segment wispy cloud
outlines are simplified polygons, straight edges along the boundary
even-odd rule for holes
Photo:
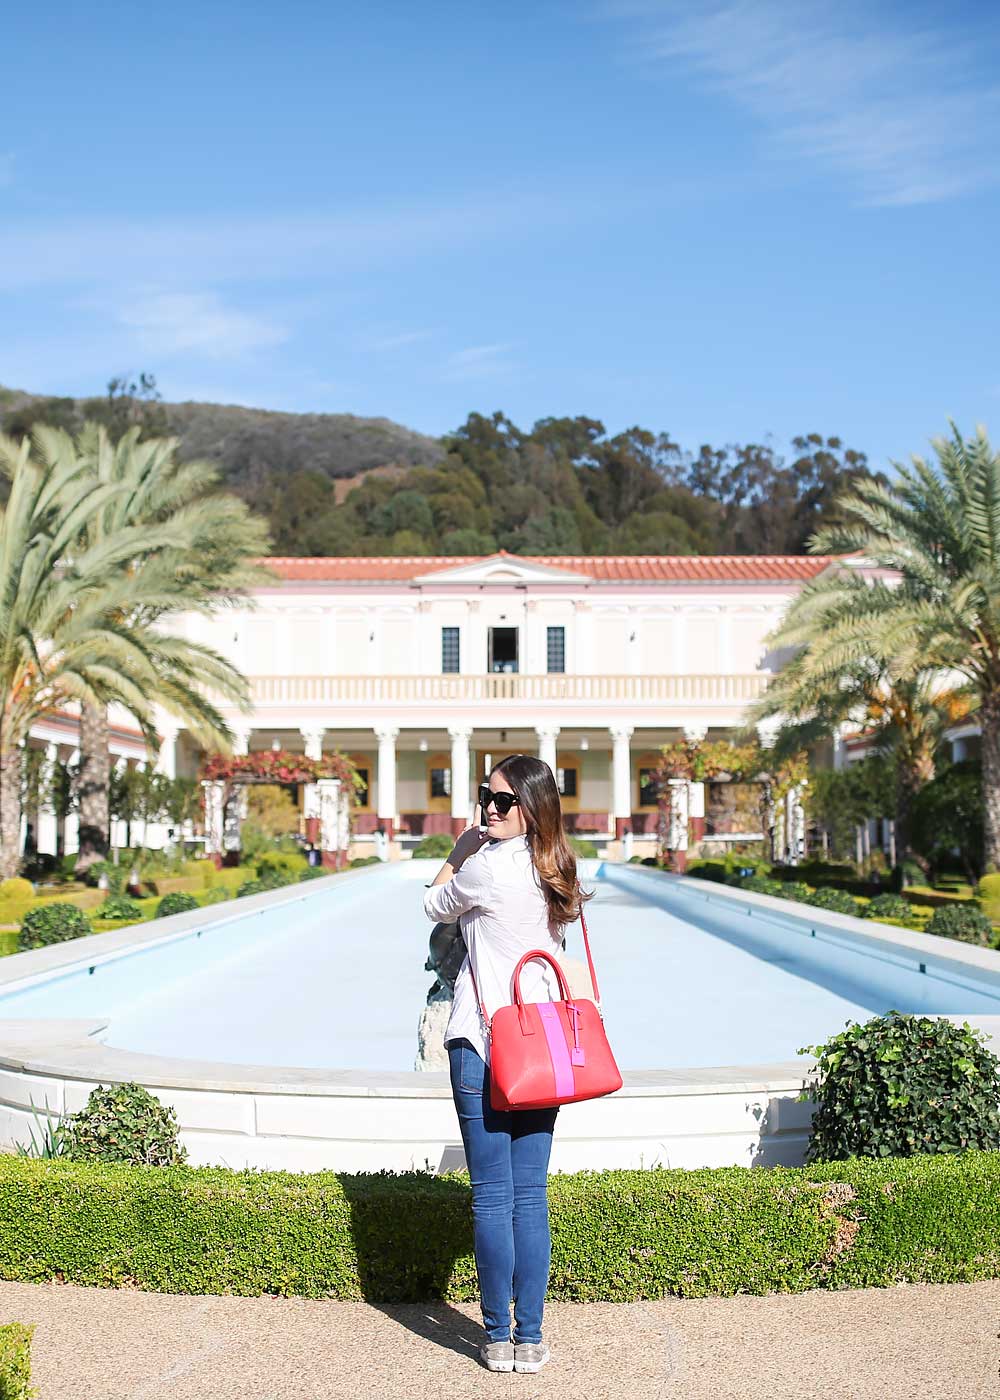
[[[821,0],[723,0],[692,4],[687,0],[662,0],[658,3],[614,7],[618,16],[638,26],[637,46],[644,57],[662,64],[687,65],[704,83],[752,113],[771,137],[775,153],[814,161],[849,178],[869,205],[910,205],[943,200],[995,183],[999,174],[995,154],[1000,121],[1000,85],[983,74],[995,65],[983,62],[982,36],[964,38],[952,27],[919,27],[916,18],[894,18],[891,28],[868,9]]]
[[[469,347],[455,352],[448,357],[443,372],[443,378],[457,381],[496,377],[497,375],[508,373],[514,366],[505,358],[512,347],[504,342],[484,345]]]
[[[435,334],[431,329],[421,329],[380,336],[373,336],[365,341],[363,348],[368,351],[378,353],[384,353],[406,348],[412,345],[424,342]]]
[[[188,352],[212,358],[233,358],[252,350],[281,343],[289,338],[289,332],[285,328],[259,316],[226,306],[215,293],[182,293],[170,291],[146,293],[129,303],[118,306],[115,316],[118,324],[133,333],[137,348],[150,354],[165,355]]]

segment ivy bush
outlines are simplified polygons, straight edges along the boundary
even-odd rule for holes
[[[94,912],[94,917],[107,920],[120,920],[124,922],[133,922],[141,920],[143,916],[142,909],[136,900],[126,895],[118,894],[110,894],[105,900]]]
[[[819,1083],[798,1095],[799,1100],[816,1099],[805,1161],[834,1161],[855,1157],[904,1157],[929,1153],[958,1153],[971,1149],[1000,1150],[1000,1059],[980,1042],[986,1033],[942,1019],[893,1011],[862,1024],[849,1022],[846,1029],[821,1045],[801,1047],[796,1053],[811,1053],[818,1058]]]
[[[180,891],[166,894],[160,901],[156,911],[156,918],[166,917],[200,908],[199,902],[193,895]],[[220,891],[224,899],[226,892]],[[214,890],[209,892],[214,894]]]
[[[67,1120],[66,1156],[69,1160],[79,1162],[87,1161],[110,1162],[152,1166],[170,1166],[185,1162],[188,1153],[178,1142],[178,1123],[173,1109],[164,1105],[142,1086],[133,1081],[111,1086],[100,1085],[92,1091],[84,1107]]]
[[[912,907],[907,899],[899,894],[886,892],[873,897],[861,912],[863,917],[874,919],[894,919],[903,920],[910,919],[913,914]]]
[[[19,950],[38,948],[88,935],[92,929],[85,914],[76,906],[60,900],[28,910],[21,924],[18,937]]]
[[[990,920],[978,906],[970,902],[938,906],[926,927],[926,932],[987,947],[993,942],[994,932]]]
[[[835,912],[851,915],[856,915],[860,912],[858,902],[844,890],[829,887],[816,890],[807,897],[806,903],[815,907]]]

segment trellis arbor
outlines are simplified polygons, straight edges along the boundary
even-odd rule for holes
[[[241,827],[248,810],[247,787],[264,783],[303,786],[303,807],[307,837],[320,848],[323,865],[338,869],[345,865],[351,830],[351,813],[362,782],[353,764],[340,752],[327,753],[315,760],[298,753],[267,750],[226,757],[214,754],[204,762],[201,773],[205,815],[206,853],[221,864],[224,855],[241,849]]]
[[[740,745],[730,741],[684,740],[662,747],[662,761],[655,773],[660,811],[659,833],[661,853],[673,870],[684,871],[690,846],[706,840],[719,842],[722,849],[735,838],[760,840],[767,859],[794,864],[804,855],[805,827],[803,796],[808,783],[806,755],[802,753],[778,763],[772,750],[759,742]],[[730,782],[758,785],[755,830],[739,833],[707,832],[705,784]]]

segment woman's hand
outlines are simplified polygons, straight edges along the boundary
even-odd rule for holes
[[[469,856],[476,853],[489,838],[488,831],[481,830],[478,826],[470,826],[459,836],[453,849],[446,861],[457,871]]]
[[[459,836],[451,853],[442,866],[431,885],[446,884],[469,856],[479,850],[486,841],[490,839],[488,831],[483,831],[477,826],[470,826]]]

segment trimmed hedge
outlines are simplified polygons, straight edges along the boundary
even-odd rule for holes
[[[233,1171],[223,1168],[139,1168],[0,1156],[0,1278],[38,1283],[51,1281],[186,1294],[286,1295],[374,1302],[476,1301],[478,1283],[472,1247],[471,1202],[467,1172],[347,1174]],[[553,1174],[548,1181],[552,1247],[549,1298],[568,1301],[616,1301],[888,1286],[901,1282],[967,1282],[1000,1276],[1000,1152],[969,1152],[898,1159],[860,1159],[807,1167],[619,1170]]]
[[[32,1400],[39,1393],[30,1385],[30,1349],[34,1326],[15,1322],[0,1325],[0,1400]]]

